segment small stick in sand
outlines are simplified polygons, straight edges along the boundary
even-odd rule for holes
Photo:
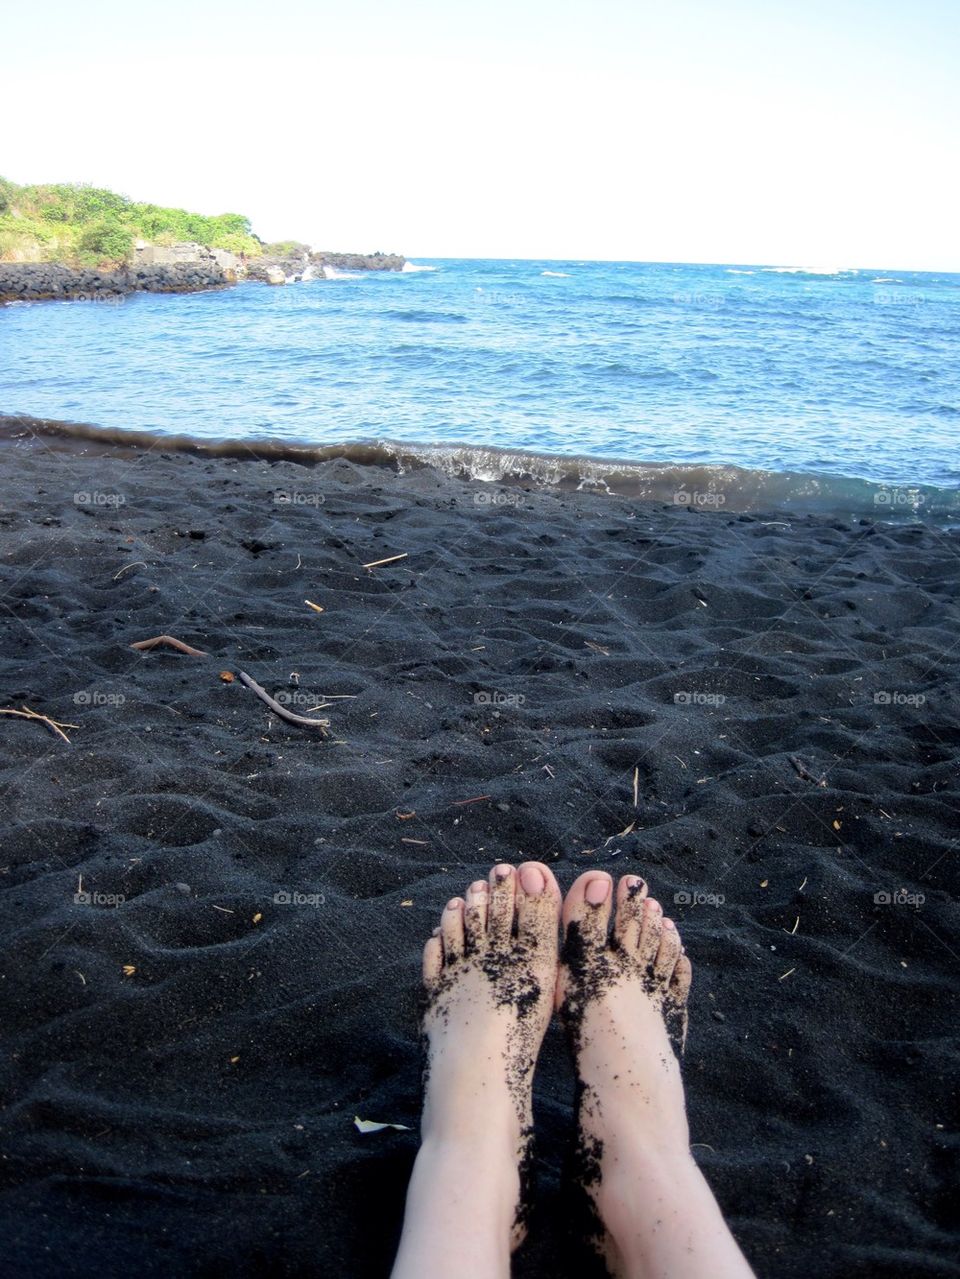
[[[639,767],[635,766],[633,778],[633,797],[634,809],[638,808]]]
[[[19,710],[7,708],[0,710],[0,714],[11,715],[41,722],[47,725],[56,734],[69,744],[70,740],[62,730],[66,728],[77,729],[78,725],[67,723],[60,723],[45,715],[35,712],[25,706]]]
[[[324,613],[324,608],[316,604],[308,599],[304,599],[304,603],[313,610],[318,613]]]
[[[818,778],[812,775],[800,759],[796,756],[789,756],[789,761],[801,778],[814,783],[821,787],[827,787],[827,781],[825,777]]]
[[[462,800],[452,802],[451,806],[462,806],[469,805],[486,800],[492,797],[488,794],[478,796]]]
[[[408,557],[408,553],[403,553],[361,565],[366,569],[370,569],[388,564],[393,563]]]
[[[206,652],[196,649],[173,637],[165,634],[145,640],[132,643],[130,647],[143,651],[149,650],[161,645],[167,646],[190,656],[207,656]]]
[[[311,719],[297,714],[285,708],[266,692],[264,688],[244,671],[238,671],[238,678],[263,701],[281,718],[291,723],[320,729],[323,736],[328,736],[327,731],[330,723],[329,719]]]
[[[615,839],[622,838],[632,833],[636,827],[636,820],[634,820],[622,831],[605,839],[604,846],[605,847]]]
[[[142,562],[135,562],[127,564],[122,568],[113,576],[112,580],[116,580],[124,573],[130,569],[136,567],[148,567],[147,563],[140,561]]]

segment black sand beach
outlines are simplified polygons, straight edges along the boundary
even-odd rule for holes
[[[548,860],[565,888],[588,865],[642,873],[681,929],[695,969],[685,1073],[695,1154],[759,1276],[960,1276],[954,1208],[960,1141],[956,1100],[960,697],[960,531],[802,516],[747,516],[448,480],[428,467],[405,475],[337,460],[320,466],[40,443],[0,444],[0,707],[32,709],[67,724],[68,744],[39,722],[0,716],[0,1105],[0,1274],[15,1276],[387,1275],[395,1248],[416,1131],[357,1132],[354,1117],[417,1127],[419,952],[445,901],[498,860]],[[517,1276],[589,1274],[567,1235],[561,1176],[571,1137],[572,1076],[559,1030],[550,1030],[538,1075],[539,1197]],[[327,693],[331,735],[280,721],[235,675],[242,669],[301,714]],[[169,633],[208,656],[130,644]]]

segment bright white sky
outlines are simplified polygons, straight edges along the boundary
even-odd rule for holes
[[[86,181],[135,197],[210,213],[243,211],[263,238],[300,238],[327,250],[399,251],[411,256],[581,258],[960,270],[960,4],[955,0],[560,0],[411,0],[390,5],[366,0],[279,0],[271,6],[236,0],[170,0],[150,6],[123,0],[40,0],[11,6],[3,18],[4,70],[0,173],[16,181]]]

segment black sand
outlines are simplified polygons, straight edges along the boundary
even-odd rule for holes
[[[960,532],[790,516],[788,521],[644,506],[621,499],[500,489],[331,461],[318,467],[161,454],[122,456],[2,447],[0,706],[29,707],[71,724],[69,746],[36,722],[0,716],[0,1037],[0,1274],[21,1276],[387,1275],[396,1242],[416,1132],[357,1133],[353,1116],[417,1126],[419,951],[445,900],[499,859],[551,861],[564,888],[590,864],[643,874],[680,926],[695,970],[685,1071],[696,1154],[760,1276],[960,1275],[952,1199],[960,1150],[955,1092],[960,701]],[[557,1029],[550,1031],[538,1075],[539,1205],[515,1273],[550,1277],[585,1273],[566,1236],[559,1178],[571,1134],[572,1076]],[[333,736],[282,723],[247,689],[218,675],[243,669],[273,692],[354,694],[328,710]],[[208,651],[206,659],[128,645],[162,632]],[[360,565],[404,552],[408,558],[370,571]]]

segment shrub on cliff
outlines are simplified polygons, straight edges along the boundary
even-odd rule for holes
[[[95,263],[106,262],[121,264],[128,261],[132,253],[133,245],[133,236],[129,229],[116,219],[106,217],[85,226],[79,237],[77,247],[80,255]]]
[[[9,208],[12,197],[17,192],[17,187],[13,183],[6,179],[0,178],[0,214],[5,213]]]
[[[0,260],[31,261],[60,261],[81,265],[121,262],[129,258],[135,238],[160,243],[190,241],[252,257],[261,254],[261,243],[252,233],[249,220],[241,214],[203,215],[180,209],[135,202],[110,190],[83,185],[49,184],[21,187],[0,177]]]

